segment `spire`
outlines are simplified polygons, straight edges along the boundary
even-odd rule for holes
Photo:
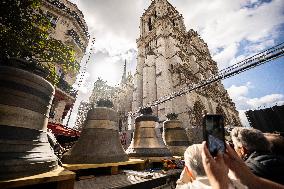
[[[125,60],[124,69],[122,77],[121,83],[126,83],[127,78],[126,71],[126,58]]]

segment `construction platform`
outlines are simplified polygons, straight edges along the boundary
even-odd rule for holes
[[[94,189],[92,188],[101,189],[157,189],[170,189],[175,188],[176,182],[180,175],[183,169],[174,169],[166,172],[160,171],[151,172],[139,171],[124,171],[123,173],[115,175],[101,176],[98,177],[94,176],[89,178],[85,178],[81,180],[75,182],[75,186],[74,189]]]
[[[129,161],[113,163],[93,164],[63,164],[63,167],[69,170],[69,171],[73,171],[77,173],[77,174],[82,173],[86,173],[88,172],[92,174],[94,172],[104,172],[104,173],[108,172],[113,175],[114,174],[118,174],[120,169],[124,169],[143,170],[144,168],[145,160],[139,159],[130,159]]]
[[[13,188],[22,189],[26,189],[30,188],[35,189],[51,189],[49,188],[56,189],[73,189],[74,187],[75,177],[75,173],[72,172],[65,169],[61,167],[59,167],[59,168],[53,171],[48,172],[36,175],[11,180],[1,181],[0,182],[0,188],[3,189]]]

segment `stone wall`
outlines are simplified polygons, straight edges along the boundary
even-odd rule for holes
[[[132,110],[135,110],[142,105],[146,105],[162,97],[178,90],[188,85],[196,84],[202,80],[207,79],[211,77],[218,72],[217,64],[213,61],[206,43],[201,38],[195,31],[191,29],[187,32],[184,25],[183,18],[174,7],[165,0],[154,0],[142,16],[140,22],[140,37],[137,41],[138,51],[138,60],[135,78],[133,99],[134,98]],[[174,99],[158,106],[154,113],[159,116],[160,121],[164,121],[166,114],[173,112],[179,114],[179,119],[183,122],[183,126],[187,128],[191,141],[200,142],[202,135],[202,116],[206,113],[219,113],[224,115],[226,120],[226,126],[240,126],[240,121],[235,106],[220,81],[210,85]]]

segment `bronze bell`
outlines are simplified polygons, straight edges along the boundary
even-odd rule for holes
[[[135,127],[134,136],[129,147],[128,148],[126,152],[130,157],[138,157],[142,158],[149,157],[167,157],[172,156],[171,152],[170,151],[166,146],[163,141],[159,130],[157,126],[158,126],[158,117],[151,115],[152,113],[152,109],[150,108],[146,108],[148,109],[143,109],[139,112],[143,113],[135,119]]]
[[[85,122],[83,128],[81,135],[79,139],[72,149],[65,154],[62,159],[63,163],[74,164],[78,163],[81,164],[93,164],[106,163],[128,161],[128,157],[123,148],[120,142],[117,119],[118,119],[116,112],[113,109],[104,107],[97,107],[90,110],[89,111]]]
[[[47,133],[47,129],[48,117],[54,94],[54,87],[47,81],[41,77],[26,71],[19,69],[10,67],[0,66],[0,149],[0,180],[13,179],[21,177],[30,176],[50,171],[56,169],[58,166],[58,162],[53,150],[48,142]]]
[[[176,119],[172,120],[168,120],[163,123],[163,139],[165,143],[173,154],[173,155],[178,156],[183,156],[185,151],[190,144],[190,143],[186,134],[185,130],[182,126],[182,122]]]

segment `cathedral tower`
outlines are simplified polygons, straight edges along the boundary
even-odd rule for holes
[[[212,59],[206,43],[200,37],[196,32],[192,30],[186,31],[182,15],[166,0],[152,0],[151,4],[140,19],[140,35],[137,41],[138,52],[136,72],[135,74],[132,110],[137,110],[139,107],[144,106],[187,85],[193,84],[210,77],[218,72],[217,64]],[[237,111],[234,104],[229,97],[221,82],[217,82],[206,87],[183,96],[175,98],[174,100],[159,105],[154,111],[161,121],[165,120],[168,113],[175,113],[179,114],[179,119],[183,121],[184,127],[191,129],[192,128],[201,127],[201,119],[203,113],[222,113],[226,118],[226,125],[240,125]]]

